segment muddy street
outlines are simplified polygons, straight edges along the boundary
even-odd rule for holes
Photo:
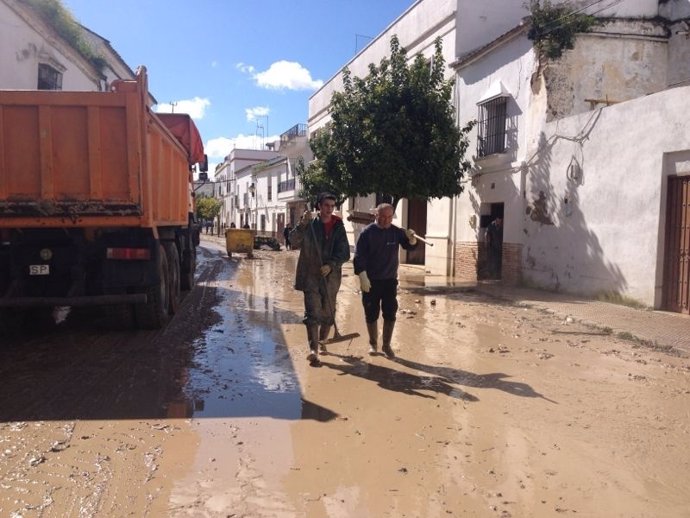
[[[70,313],[60,325],[33,326],[18,338],[3,337],[0,349],[0,516],[25,517],[100,516],[247,517],[438,517],[442,516],[511,517],[589,516],[594,517],[684,517],[690,508],[687,486],[690,467],[690,361],[685,356],[644,347],[568,319],[502,301],[476,290],[431,288],[419,270],[406,269],[401,279],[400,310],[393,340],[396,359],[368,355],[363,314],[351,263],[346,264],[336,317],[341,333],[359,332],[364,336],[330,346],[319,367],[308,365],[301,294],[291,289],[297,252],[258,251],[252,260],[238,254],[229,259],[220,245],[205,239],[200,249],[197,282],[168,326],[159,333],[114,329],[109,319],[85,311]]]

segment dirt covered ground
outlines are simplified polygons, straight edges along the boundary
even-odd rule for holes
[[[207,242],[201,253],[199,280],[169,327],[157,334],[101,328],[98,320],[74,314],[57,328],[29,330],[19,339],[4,339],[0,352],[0,516],[27,517],[92,516],[265,517],[439,517],[444,516],[511,517],[684,517],[690,508],[688,492],[690,412],[690,359],[638,346],[568,319],[499,301],[477,291],[428,289],[406,276],[401,284],[399,317],[394,336],[395,361],[367,355],[365,329],[356,280],[349,265],[339,297],[338,322],[341,333],[361,332],[363,337],[330,346],[319,368],[307,365],[301,294],[291,289],[297,252],[258,252],[254,259],[227,258],[221,249]]]

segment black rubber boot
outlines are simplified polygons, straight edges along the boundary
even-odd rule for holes
[[[310,351],[306,359],[312,364],[318,363],[319,333],[319,325],[307,325],[307,329],[308,341]]]
[[[384,320],[383,326],[382,337],[382,352],[390,359],[395,358],[395,354],[391,348],[390,344],[393,332],[395,325],[395,321],[388,321]]]
[[[372,322],[366,322],[369,339],[369,354],[373,355],[377,354],[377,350],[378,330],[377,321]]]
[[[325,345],[328,340],[332,327],[331,325],[321,325],[319,332],[319,353],[323,354],[327,353],[326,345]]]

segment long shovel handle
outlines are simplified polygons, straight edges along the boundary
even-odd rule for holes
[[[415,236],[417,240],[422,242],[431,247],[435,246],[434,245],[434,244],[419,236]]]
[[[415,234],[416,239],[421,242],[424,243],[429,246],[432,247],[435,245],[421,236]],[[401,229],[404,230],[406,229]]]

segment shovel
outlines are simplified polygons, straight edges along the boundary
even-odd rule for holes
[[[334,335],[327,343],[331,344],[340,342],[349,341],[360,336],[360,333],[355,332],[343,335],[339,332],[335,319],[335,308],[332,308],[328,290],[328,286],[325,277],[321,276],[322,281],[326,292],[326,299],[328,306],[327,308],[333,319]],[[310,229],[319,260],[319,261],[323,266],[323,262],[321,254],[313,227],[313,222],[309,222]]]

